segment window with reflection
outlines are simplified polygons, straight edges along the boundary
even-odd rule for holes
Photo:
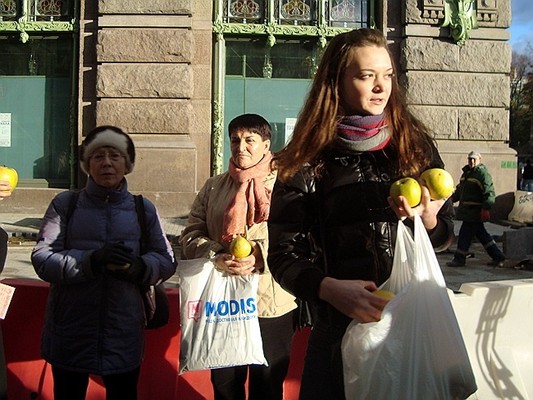
[[[317,66],[317,48],[316,41],[311,39],[291,40],[278,39],[276,45],[271,48],[267,46],[265,38],[255,38],[250,40],[227,39],[226,46],[226,75],[250,78],[279,78],[302,79],[310,79],[314,76]]]
[[[368,4],[367,0],[330,0],[328,4],[329,20],[330,26],[339,27],[351,27],[355,28],[364,27],[368,27]]]
[[[21,181],[32,182],[28,184],[58,188],[68,188],[70,180],[70,162],[71,152],[70,143],[71,99],[73,91],[73,62],[75,58],[72,35],[68,33],[49,33],[42,35],[32,34],[26,43],[22,43],[17,34],[5,35],[0,41],[0,113],[10,119],[6,128],[9,132],[10,140],[9,146],[0,146],[0,161],[17,169]]]
[[[216,42],[217,50],[216,54],[222,56],[217,60],[226,67],[217,70],[217,80],[224,81],[223,90],[214,89],[214,97],[223,104],[223,116],[216,111],[214,128],[216,136],[224,138],[214,142],[215,163],[213,173],[221,173],[228,162],[231,154],[227,131],[223,132],[220,128],[237,115],[247,112],[260,112],[271,124],[273,133],[271,144],[272,151],[279,151],[290,137],[294,125],[318,68],[318,64],[326,43],[337,33],[357,28],[370,26],[373,18],[375,0],[220,0],[214,3],[214,32],[224,38]]]
[[[369,27],[369,4],[373,0],[254,0],[225,0],[223,13],[224,17],[224,22],[261,24],[274,22],[280,25],[307,26],[316,26],[322,24],[334,27],[349,28]],[[319,13],[319,9],[324,11]]]
[[[253,23],[262,23],[265,18],[265,0],[228,0],[225,4],[225,13],[228,22]]]
[[[316,23],[316,0],[278,0],[277,5],[278,22],[281,24],[308,25]]]
[[[69,13],[69,2],[66,0],[33,0],[31,6],[31,15],[37,20],[48,20],[52,21],[55,19],[62,19],[62,17],[68,17]]]
[[[0,21],[7,21],[14,20],[16,19],[17,11],[17,6],[15,0],[0,0]]]

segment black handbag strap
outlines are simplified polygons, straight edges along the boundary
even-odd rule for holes
[[[148,245],[148,236],[146,220],[146,214],[144,204],[144,200],[142,195],[134,195],[135,205],[136,210],[139,224],[141,229],[140,248],[140,253],[145,255]]]

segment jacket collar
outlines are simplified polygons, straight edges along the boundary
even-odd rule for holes
[[[97,185],[91,177],[89,177],[87,183],[85,190],[89,196],[95,199],[108,202],[115,203],[121,201],[128,196],[128,188],[126,179],[124,177],[121,183],[120,189],[110,189]]]

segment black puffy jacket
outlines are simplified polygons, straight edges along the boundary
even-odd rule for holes
[[[320,283],[326,275],[339,279],[356,279],[371,280],[380,286],[389,276],[391,271],[396,231],[398,220],[387,200],[391,183],[400,178],[392,164],[383,152],[368,152],[356,154],[344,154],[332,152],[324,156],[325,163],[319,177],[313,174],[311,168],[302,170],[287,182],[277,181],[273,191],[268,227],[270,240],[268,262],[275,279],[287,290],[302,299],[319,303],[318,292]],[[448,246],[453,238],[453,206],[449,199],[440,210],[438,226],[429,234],[435,248]],[[431,167],[443,167],[443,163],[435,148]]]

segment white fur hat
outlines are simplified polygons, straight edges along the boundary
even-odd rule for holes
[[[89,174],[89,159],[93,152],[99,148],[108,146],[114,148],[120,152],[125,156],[126,164],[126,174],[133,171],[135,160],[135,148],[133,142],[129,136],[119,128],[112,126],[99,126],[90,132],[85,139],[81,147],[80,161],[80,165],[83,171],[87,174]]]

